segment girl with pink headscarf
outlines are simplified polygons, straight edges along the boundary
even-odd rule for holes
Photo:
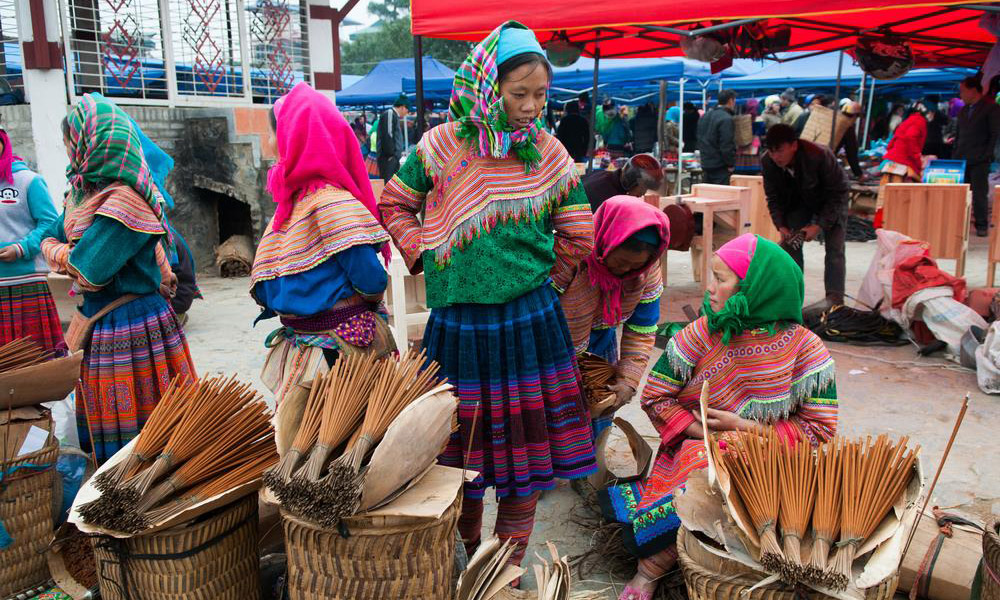
[[[593,252],[580,264],[572,268],[571,281],[560,298],[576,351],[595,354],[617,365],[617,382],[611,389],[617,396],[615,406],[593,420],[594,438],[610,425],[616,410],[628,402],[634,396],[654,345],[656,327],[660,314],[660,298],[663,288],[660,259],[669,244],[669,221],[664,213],[641,200],[630,196],[615,196],[603,202],[594,217],[595,243]],[[617,338],[619,325],[622,329],[620,347]]]
[[[40,250],[44,232],[57,220],[58,215],[43,178],[28,168],[23,159],[13,154],[11,142],[6,132],[0,128],[0,316],[0,345],[25,337],[30,337],[48,351],[65,348],[60,320],[47,281],[48,266]]]
[[[263,309],[257,321],[278,317],[283,325],[266,339],[270,352],[261,378],[280,400],[294,384],[328,367],[341,354],[363,353],[384,356],[396,350],[380,303],[387,285],[387,274],[381,262],[389,260],[388,233],[383,229],[356,135],[330,99],[301,82],[277,102],[272,112],[272,125],[277,142],[278,160],[269,172],[267,186],[277,206],[256,253],[251,278],[251,295]]]

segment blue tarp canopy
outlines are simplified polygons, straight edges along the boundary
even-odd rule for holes
[[[739,77],[727,78],[723,86],[728,89],[742,90],[764,94],[776,94],[788,87],[793,87],[800,92],[835,88],[840,54],[835,52],[785,62],[770,62],[762,63],[746,59],[737,59],[731,69],[742,69],[750,74]],[[914,69],[899,79],[888,81],[877,81],[876,90],[891,85],[897,88],[919,86],[939,87],[943,85],[954,88],[960,80],[974,71],[969,69],[958,68],[954,69]],[[844,55],[840,88],[847,90],[860,87],[863,72],[853,61],[852,56]],[[779,56],[788,59],[796,54],[788,53]]]
[[[384,60],[376,65],[364,78],[336,94],[336,101],[339,106],[349,105],[356,106],[381,106],[391,104],[404,91],[402,80],[407,77],[413,79],[415,71],[414,59],[410,58]],[[432,57],[423,57],[423,79],[447,79],[449,89],[455,72]]]
[[[703,83],[716,79],[720,75],[712,75],[708,64],[682,58],[642,58],[638,59],[606,59],[600,61],[599,86],[601,93],[616,97],[632,97],[636,95],[654,93],[660,81],[677,82],[682,78]],[[574,96],[592,88],[594,59],[583,57],[569,67],[555,68],[552,86],[553,96],[557,98]],[[424,82],[424,99],[438,102],[447,100],[450,96],[452,85],[452,77],[432,78],[425,73]],[[416,80],[411,76],[403,78],[403,91],[412,95],[416,90]]]

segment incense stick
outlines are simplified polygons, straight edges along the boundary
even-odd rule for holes
[[[931,485],[926,492],[925,500],[921,508],[916,517],[908,536],[901,555],[901,560],[905,557],[916,532],[921,519],[931,500],[933,492],[935,488],[944,466],[950,454],[952,447],[963,422],[969,405],[969,396],[968,392],[965,396],[950,437],[938,466]]]

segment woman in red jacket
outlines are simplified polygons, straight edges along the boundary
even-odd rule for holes
[[[878,209],[875,220],[875,227],[881,227],[884,186],[890,183],[905,183],[920,182],[923,164],[922,151],[927,138],[928,126],[925,107],[917,102],[908,110],[902,123],[896,128],[890,141],[880,169],[882,174],[877,204]]]

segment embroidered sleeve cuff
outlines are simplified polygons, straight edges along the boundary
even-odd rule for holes
[[[631,324],[632,323],[626,323],[625,326],[629,329],[637,333],[644,334],[655,334],[657,330],[657,326],[653,325],[647,326]]]

